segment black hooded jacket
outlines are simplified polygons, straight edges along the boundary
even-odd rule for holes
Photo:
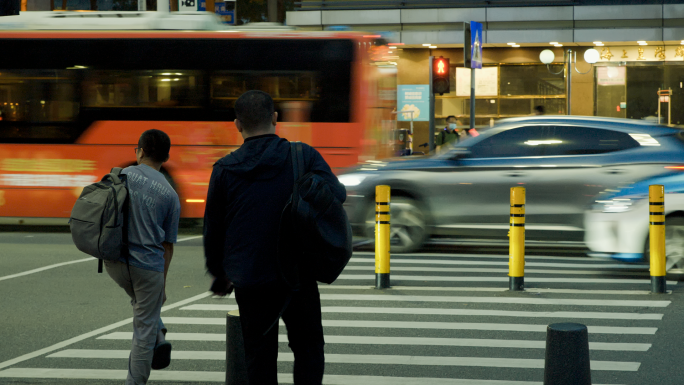
[[[216,162],[210,180],[204,220],[204,245],[207,270],[216,278],[227,277],[237,287],[246,287],[275,282],[279,277],[276,260],[279,225],[282,212],[292,194],[294,179],[290,154],[290,143],[274,134],[249,137],[239,149]],[[303,149],[305,164],[305,172],[315,172],[327,180],[336,196],[342,203],[346,198],[346,191],[323,158],[314,148],[304,144]]]

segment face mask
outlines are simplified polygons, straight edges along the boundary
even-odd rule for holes
[[[449,123],[448,126],[449,129],[453,129],[452,130],[457,128],[457,127],[456,123]]]

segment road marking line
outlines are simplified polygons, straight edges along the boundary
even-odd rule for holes
[[[542,382],[496,380],[457,379],[447,378],[424,378],[402,377],[335,375],[326,374],[323,379],[323,384],[328,385],[420,385],[426,384],[437,385],[542,385]],[[83,369],[22,368],[13,368],[0,372],[0,377],[9,378],[42,378],[112,380],[126,380],[127,370]],[[165,370],[151,372],[150,381],[201,382],[225,382],[225,372],[193,371],[172,371]],[[278,383],[292,383],[292,374],[286,373],[278,373]]]
[[[582,264],[535,262],[525,261],[525,267],[546,267],[569,268],[599,269],[638,270],[648,272],[649,267],[645,265],[615,264]],[[499,262],[483,261],[442,260],[420,259],[408,259],[396,257],[391,257],[391,264],[425,264],[448,265],[469,265],[492,266],[507,266],[509,262],[505,261]],[[368,258],[351,258],[349,263],[358,263],[375,264],[374,259]]]
[[[537,305],[561,305],[584,306],[608,306],[631,307],[666,307],[670,305],[671,301],[618,300],[565,299],[527,298],[503,297],[476,297],[454,296],[428,296],[398,295],[334,294],[320,294],[321,300],[358,301],[426,302],[448,302],[481,303],[516,304]]]
[[[328,307],[322,307],[322,313],[353,313],[376,314],[398,314],[421,315],[442,315],[465,316],[485,316],[508,317],[535,318],[559,318],[592,319],[635,320],[662,320],[664,314],[647,313],[649,314],[633,313],[589,312],[537,312],[493,310],[459,309],[421,308],[388,308],[366,307],[339,307],[332,306]],[[237,309],[237,305],[196,304],[181,308],[180,310],[197,311],[220,311],[225,312]],[[165,317],[165,322],[170,317]]]
[[[325,335],[326,344],[383,345],[433,346],[503,348],[524,349],[546,349],[546,341],[487,339],[435,338],[411,337],[386,337]],[[67,349],[47,356],[47,358],[71,358],[94,359],[129,359],[130,350],[104,350],[82,349]],[[226,360],[226,351],[183,351],[173,350],[173,360]],[[590,350],[613,351],[633,351],[644,352],[649,350],[652,345],[643,343],[603,343],[589,342]],[[285,343],[289,342],[287,335],[281,333],[278,337],[279,342]],[[170,333],[170,341],[191,340],[183,338],[178,338]],[[132,333],[128,333],[129,338]],[[221,341],[226,341],[224,337]]]
[[[324,327],[365,328],[408,329],[467,330],[494,331],[539,332],[546,333],[547,325],[525,324],[487,323],[434,322],[402,321],[379,321],[357,320],[322,320]],[[589,334],[619,334],[652,335],[656,333],[659,328],[651,327],[587,326]],[[225,333],[168,333],[166,337],[169,340],[207,341],[225,341]],[[109,334],[102,335],[96,339],[111,340],[129,340],[133,337],[131,332],[114,332]],[[279,324],[284,326],[282,319]]]
[[[597,283],[606,284],[651,284],[650,279],[628,279],[612,278],[608,279],[586,278],[571,278],[525,277],[525,282],[532,283],[589,283],[593,284]],[[509,282],[509,277],[504,276],[500,277],[496,277],[450,276],[414,276],[398,275],[392,274],[392,280],[419,281],[433,281],[474,282]],[[376,279],[374,275],[356,274],[342,274],[337,279],[352,280],[362,280],[372,282]],[[679,281],[667,281],[667,285],[677,285]]]
[[[525,288],[525,292],[532,293],[549,293],[572,294],[605,295],[651,295],[652,293],[646,290],[602,290],[568,289],[531,288]],[[509,288],[497,287],[442,287],[396,286],[392,286],[393,291],[405,290],[410,291],[454,291],[477,292],[508,292]],[[358,290],[375,289],[375,286],[355,285],[337,285],[319,284],[318,289],[327,289]]]
[[[63,348],[70,345],[81,341],[107,332],[114,329],[131,324],[133,319],[134,318],[129,318],[110,325],[72,338],[53,345],[49,347],[23,355],[19,357],[0,363],[0,369],[11,366],[16,364]],[[162,312],[176,308],[207,297],[213,294],[210,292],[206,292],[161,308]]]
[[[361,364],[409,365],[442,366],[494,367],[507,368],[525,368],[544,369],[544,359],[521,359],[478,357],[404,356],[398,355],[365,355],[343,354],[325,354],[326,363]],[[637,371],[640,366],[640,362],[595,361],[591,361],[591,370],[612,371]],[[278,362],[293,362],[295,357],[292,353],[278,352]],[[122,333],[127,335],[127,339],[131,339],[132,333]],[[225,333],[221,335],[225,342]],[[225,360],[225,354],[220,358]],[[174,333],[170,333],[166,336],[170,336]]]
[[[0,277],[0,281],[19,277],[28,275],[63,266],[89,261],[95,261],[96,259],[92,257],[60,263],[59,263],[31,270],[11,275]]]
[[[19,273],[11,275],[0,277],[0,281],[15,278],[32,274],[44,271],[63,266],[84,262],[91,261],[96,261],[97,259],[93,257],[87,258],[54,264],[39,268]],[[202,236],[191,237],[177,240],[177,242],[180,242],[188,240],[195,239]]]
[[[651,278],[648,271],[639,272],[627,271],[595,270],[559,270],[537,269],[529,269],[525,268],[525,274],[577,275],[581,275],[634,276],[638,276],[646,278]],[[445,273],[450,272],[487,273],[498,273],[507,274],[510,269],[488,268],[460,268],[438,267],[418,267],[392,266],[390,270],[395,271],[436,272],[441,272]],[[373,266],[353,266],[349,265],[345,267],[345,271],[353,270],[368,271],[372,271]]]

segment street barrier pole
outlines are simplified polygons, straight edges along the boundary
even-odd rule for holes
[[[248,380],[244,346],[239,313],[239,310],[234,310],[227,313],[226,342],[226,385],[240,385],[247,384]]]
[[[666,293],[666,260],[665,237],[665,223],[664,200],[664,185],[651,185],[649,188],[649,209],[650,222],[649,226],[650,252],[650,268],[652,293]]]
[[[510,189],[510,210],[509,245],[509,291],[524,291],[524,269],[525,261],[524,257],[525,249],[525,188],[521,187],[514,187]]]
[[[375,228],[375,262],[376,284],[376,289],[385,289],[390,287],[390,190],[390,186],[384,185],[376,186],[376,213],[375,217],[376,221]]]
[[[588,334],[588,330],[585,325],[574,323],[558,323],[547,326],[547,335],[545,356],[544,377],[543,385],[591,385],[590,359],[589,355]]]

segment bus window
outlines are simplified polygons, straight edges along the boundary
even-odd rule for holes
[[[165,70],[161,71],[90,71],[86,76],[83,86],[84,107],[145,107],[149,108],[170,107],[200,107],[202,103],[202,78],[199,71]]]
[[[78,117],[79,105],[75,98],[76,82],[75,75],[72,71],[64,70],[9,70],[0,72],[0,115],[4,118],[0,122],[0,139],[5,142],[48,142],[65,143],[74,140],[78,134],[70,123]]]
[[[216,72],[211,80],[211,98],[212,106],[218,109],[232,111],[235,102],[240,95],[246,91],[256,89],[269,93],[274,99],[276,109],[279,113],[279,120],[286,122],[301,122],[310,121],[310,113],[320,98],[320,89],[318,85],[317,74],[313,72],[299,72],[275,74],[266,72],[229,72]]]

